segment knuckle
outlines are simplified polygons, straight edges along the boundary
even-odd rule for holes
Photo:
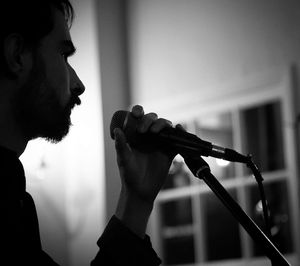
[[[157,114],[153,112],[146,114],[145,117],[146,119],[153,120],[157,120],[158,118]]]
[[[156,120],[151,129],[152,132],[157,132],[164,128],[168,127],[172,127],[173,126],[171,121],[161,118],[160,118]]]
[[[176,124],[176,129],[178,129],[182,131],[186,131],[186,129],[180,124]]]
[[[139,122],[138,128],[137,128],[140,133],[144,133],[154,124],[157,119],[157,114],[155,113],[146,113]]]
[[[169,120],[163,118],[159,118],[161,119],[158,119],[159,123],[166,126],[173,126],[172,122]]]

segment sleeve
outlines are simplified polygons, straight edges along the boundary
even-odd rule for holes
[[[161,264],[161,261],[152,247],[149,236],[146,235],[143,240],[132,232],[125,226],[121,222],[117,217],[113,216],[109,222],[101,237],[99,239],[97,243],[100,249],[95,258],[91,263],[91,266],[97,266],[101,265],[112,266],[123,266],[127,265],[134,266],[157,266]]]

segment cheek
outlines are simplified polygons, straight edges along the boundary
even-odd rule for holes
[[[48,76],[49,87],[55,91],[62,106],[64,106],[69,102],[70,94],[71,96],[70,87],[70,77],[69,70],[66,64],[63,60],[58,60],[61,61],[57,63],[55,68],[53,64],[53,66],[51,69],[51,77]]]

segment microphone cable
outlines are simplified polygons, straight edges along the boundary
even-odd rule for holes
[[[246,164],[248,168],[250,168],[253,174],[258,185],[260,196],[262,204],[263,213],[263,217],[265,224],[265,231],[267,235],[273,243],[272,238],[271,228],[270,219],[270,212],[267,201],[265,193],[263,184],[263,180],[264,180],[258,168],[253,161],[251,155],[248,155],[248,160]]]

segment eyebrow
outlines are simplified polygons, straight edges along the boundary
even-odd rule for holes
[[[70,40],[64,40],[62,41],[61,42],[61,46],[66,49],[68,50],[69,55],[73,55],[76,51],[76,49],[72,41]]]

